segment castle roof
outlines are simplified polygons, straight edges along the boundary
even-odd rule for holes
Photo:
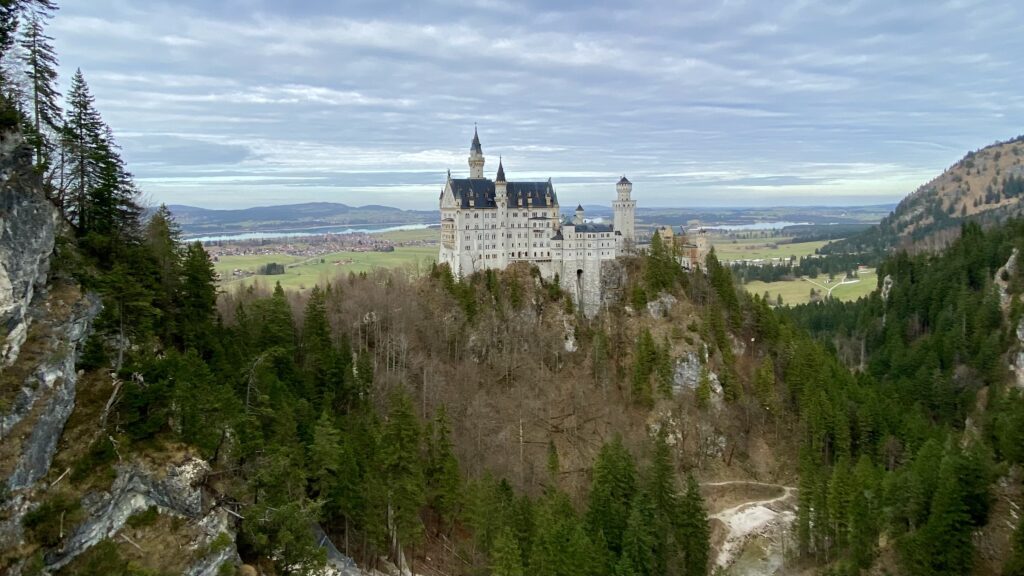
[[[482,149],[480,141],[478,135],[476,127],[474,127],[474,136],[471,145],[471,152],[476,152],[482,154]]]
[[[503,168],[503,164],[501,159],[499,159],[499,164],[495,181],[498,182],[505,182],[506,180],[505,173]]]
[[[575,231],[578,233],[597,233],[612,232],[613,228],[612,225],[607,224],[587,223],[575,225]]]
[[[557,196],[550,180],[540,182],[506,182],[507,208],[525,208],[529,205],[538,208],[554,207],[558,205]],[[495,208],[495,182],[485,178],[476,179],[451,179],[450,184],[458,208]],[[470,200],[474,201],[470,207]]]
[[[581,212],[585,211],[584,210],[581,204],[578,204],[576,211]]]
[[[619,184],[631,184],[631,182],[623,175],[618,183]]]

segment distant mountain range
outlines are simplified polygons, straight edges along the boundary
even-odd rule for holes
[[[350,206],[342,203],[316,202],[311,203],[219,210],[183,205],[173,205],[169,207],[186,236],[256,232],[276,232],[305,231],[323,227],[385,227],[415,224],[438,224],[437,210],[408,210],[380,205]],[[637,207],[637,223],[642,226],[664,225],[679,226],[698,223],[705,225],[737,225],[783,221],[817,224],[875,224],[893,208],[891,204],[869,206],[845,207],[716,208]],[[586,217],[611,219],[613,214],[610,206],[586,205]],[[571,207],[563,210],[566,215],[571,215]]]
[[[186,236],[209,234],[303,230],[321,227],[356,226],[392,226],[435,223],[438,217],[436,211],[417,211],[377,205],[353,206],[339,203],[318,202],[289,205],[266,206],[229,210],[216,210],[184,205],[168,205]]]
[[[950,168],[903,199],[892,212],[877,225],[861,233],[826,247],[827,252],[867,252],[884,253],[894,249],[921,250],[937,250],[943,248],[959,235],[961,224],[966,220],[973,220],[987,226],[1000,223],[1011,217],[1024,215],[1024,135],[1005,142],[1000,142],[967,154]]]

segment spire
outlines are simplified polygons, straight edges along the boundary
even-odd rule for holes
[[[501,157],[499,157],[499,166],[497,171],[496,182],[505,182],[506,180],[505,174],[503,168]]]
[[[580,212],[584,211],[584,210],[581,204],[578,204],[576,211]]]
[[[476,124],[474,124],[474,135],[471,146],[471,152],[474,152],[482,154],[482,149],[480,141],[478,135]]]
[[[631,182],[623,175],[618,183],[619,184],[631,184]]]

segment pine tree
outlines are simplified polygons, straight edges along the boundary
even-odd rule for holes
[[[550,491],[541,501],[536,521],[536,530],[530,553],[529,573],[541,576],[583,576],[591,573],[594,557],[592,545],[567,496],[559,491]]]
[[[87,237],[98,235],[105,239],[113,239],[114,246],[133,240],[139,233],[139,220],[143,209],[137,204],[138,191],[119,153],[119,148],[109,127],[102,123],[99,138],[95,141],[93,152],[97,159],[99,169],[97,182],[87,192],[88,227],[82,230]]]
[[[711,393],[710,373],[706,366],[701,366],[699,383],[696,392],[697,406],[702,409],[706,409],[710,405]]]
[[[311,397],[321,402],[327,389],[330,373],[335,363],[334,352],[331,335],[326,313],[326,301],[324,293],[319,286],[314,286],[310,293],[307,303],[304,316],[301,336],[303,366],[309,385]]]
[[[492,556],[492,575],[497,576],[523,576],[524,572],[520,547],[517,539],[511,528],[505,527],[501,531],[495,541]]]
[[[309,449],[308,465],[311,484],[315,492],[320,498],[329,499],[335,495],[338,477],[342,464],[341,434],[335,426],[327,412],[324,411],[314,427],[312,444]]]
[[[156,276],[154,296],[154,306],[162,312],[157,329],[157,335],[167,342],[172,342],[175,334],[175,323],[179,317],[178,302],[178,292],[180,287],[183,252],[181,248],[181,231],[166,205],[161,205],[153,214],[147,224],[144,233],[145,246],[153,259]]]
[[[664,539],[664,535],[657,532],[659,525],[655,519],[656,513],[654,505],[646,491],[642,491],[633,499],[622,540],[621,558],[628,561],[629,571],[638,576],[653,576],[663,573],[664,560],[658,557],[664,552],[664,547],[659,545],[659,541]]]
[[[32,13],[22,27],[20,42],[22,48],[27,77],[30,83],[30,98],[32,129],[29,135],[29,143],[34,147],[37,170],[44,171],[50,163],[50,158],[54,145],[51,134],[58,131],[62,123],[62,110],[58,102],[60,94],[57,89],[58,65],[57,57],[52,45],[52,38],[46,35],[43,28],[44,14]]]
[[[559,480],[560,470],[561,469],[557,447],[553,439],[549,441],[547,453],[547,471],[548,473],[550,486],[557,488]]]
[[[70,194],[68,214],[80,236],[91,230],[89,199],[90,192],[99,185],[103,168],[100,145],[104,129],[103,121],[95,108],[94,99],[80,69],[72,77],[68,98],[66,120],[63,131],[63,139],[67,149],[67,159],[65,169],[67,173],[67,186]]]
[[[212,348],[211,335],[216,309],[217,293],[215,268],[208,254],[199,242],[194,242],[188,246],[183,260],[180,299],[181,320],[179,327],[183,348],[193,347],[202,352]]]
[[[649,407],[653,405],[653,392],[651,380],[651,376],[656,372],[658,363],[658,348],[649,330],[645,329],[637,340],[634,355],[634,367],[632,377],[632,392],[633,402],[641,406]]]
[[[387,421],[384,426],[380,444],[380,472],[386,494],[387,516],[385,520],[398,547],[415,545],[421,536],[422,526],[419,513],[425,502],[423,474],[420,462],[420,429],[409,398],[404,394],[397,394],[392,397]],[[397,561],[399,549],[392,551]]]
[[[454,454],[450,429],[445,408],[443,404],[438,410],[434,420],[429,427],[426,466],[426,483],[429,503],[447,525],[451,528],[458,513],[460,504],[461,483],[458,461]]]
[[[594,466],[586,518],[589,533],[602,535],[609,550],[617,556],[622,550],[622,535],[626,528],[631,509],[631,502],[637,486],[636,469],[632,457],[623,445],[620,435],[615,435],[611,441],[604,444],[599,452]]]
[[[678,545],[682,558],[682,573],[686,576],[706,576],[708,569],[708,563],[710,555],[710,530],[708,517],[700,491],[700,487],[693,475],[688,473],[685,493],[680,500],[678,539]]]

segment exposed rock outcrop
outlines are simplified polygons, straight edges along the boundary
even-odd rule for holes
[[[8,366],[17,358],[18,351],[26,339],[30,320],[28,311],[36,292],[45,286],[55,241],[55,233],[59,216],[53,205],[45,198],[39,178],[32,166],[30,150],[24,145],[20,134],[0,133],[0,331],[0,368]]]
[[[45,309],[39,311],[39,317],[36,321],[47,325],[43,338],[41,360],[32,368],[16,395],[10,412],[0,417],[0,438],[9,443],[20,443],[19,455],[13,470],[6,482],[11,490],[25,489],[47,473],[63,428],[74,407],[77,379],[75,366],[79,351],[90,331],[93,320],[101,308],[98,297],[91,294],[80,297],[73,290],[75,299],[69,303],[60,299],[68,294],[57,295],[47,300]],[[16,428],[26,417],[25,426]]]
[[[234,545],[234,532],[226,512],[218,508],[207,509],[204,505],[201,487],[211,469],[205,461],[195,458],[188,458],[180,464],[169,464],[161,471],[151,471],[139,463],[119,466],[116,479],[108,492],[88,494],[83,500],[87,518],[60,548],[46,555],[46,568],[50,571],[58,570],[88,549],[104,539],[114,537],[124,526],[130,516],[155,505],[162,514],[176,515],[196,522],[198,533],[195,541],[187,543],[190,549],[182,552],[199,556],[185,573],[196,576],[216,574],[223,563],[240,564]],[[221,547],[210,546],[221,533],[227,533],[232,544]]]

